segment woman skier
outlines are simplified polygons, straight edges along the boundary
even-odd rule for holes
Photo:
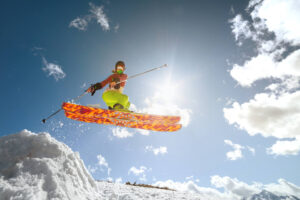
[[[92,97],[96,91],[97,90],[101,89],[107,85],[109,83],[109,87],[103,92],[102,97],[103,100],[106,104],[110,110],[114,110],[129,111],[128,109],[130,105],[129,99],[127,95],[123,94],[124,87],[126,83],[127,78],[127,74],[124,74],[125,69],[125,63],[122,61],[118,61],[115,65],[115,69],[113,70],[113,74],[111,75],[103,81],[92,85],[90,88],[88,88],[87,92],[91,92]]]

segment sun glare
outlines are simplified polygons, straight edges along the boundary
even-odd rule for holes
[[[171,102],[173,102],[176,98],[177,95],[178,97],[178,90],[176,90],[177,86],[176,84],[170,82],[170,81],[166,81],[168,82],[162,83],[158,86],[156,91],[155,98],[159,98],[161,100],[165,101],[166,103]]]

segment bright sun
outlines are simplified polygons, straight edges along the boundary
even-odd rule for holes
[[[156,87],[156,91],[155,98],[159,98],[159,99],[164,101],[167,102],[172,102],[177,99],[176,98],[176,97],[179,91],[177,89],[177,84],[171,83],[171,81],[167,81],[160,84],[160,85]]]

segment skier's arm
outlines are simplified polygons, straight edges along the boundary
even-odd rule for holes
[[[87,92],[90,92],[92,96],[93,96],[96,91],[97,90],[101,89],[111,81],[111,76],[108,77],[108,78],[101,82],[99,82],[95,84],[94,84],[89,88],[88,88]]]

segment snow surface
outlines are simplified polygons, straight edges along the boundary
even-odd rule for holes
[[[73,151],[65,144],[56,140],[47,133],[36,134],[24,129],[19,133],[0,138],[0,200],[39,200],[48,199],[67,200],[88,199],[92,200],[103,199],[123,199],[121,200],[135,199],[201,199],[201,195],[197,194],[171,191],[159,189],[131,186],[118,183],[99,182],[95,181],[89,173],[83,162],[80,158],[79,153]]]

